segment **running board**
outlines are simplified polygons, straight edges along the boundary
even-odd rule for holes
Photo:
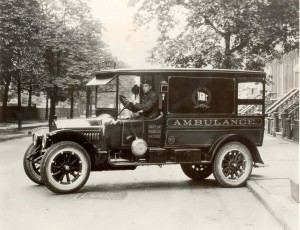
[[[170,165],[179,164],[175,162],[169,162],[159,163],[155,163],[139,162],[124,162],[126,161],[120,162],[115,162],[111,161],[109,162],[111,165],[118,166],[145,166],[149,165],[147,166],[156,165]]]

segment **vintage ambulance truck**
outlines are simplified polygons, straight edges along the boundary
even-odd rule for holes
[[[80,189],[87,181],[91,171],[118,170],[134,170],[138,166],[179,164],[186,175],[193,180],[202,180],[213,174],[218,183],[224,187],[237,187],[244,186],[252,171],[253,166],[263,163],[257,147],[262,145],[264,136],[265,86],[265,73],[253,71],[186,69],[115,69],[96,72],[95,77],[87,84],[91,87],[96,87],[97,96],[96,101],[96,117],[85,119],[75,119],[55,120],[54,125],[49,132],[41,134],[37,132],[32,134],[33,139],[24,156],[24,168],[27,175],[35,183],[44,184],[52,191],[56,193],[71,193]],[[145,119],[136,115],[127,109],[129,100],[141,101],[143,95],[140,83],[146,79],[151,80],[152,90],[157,93],[159,100],[159,114],[155,117]]]

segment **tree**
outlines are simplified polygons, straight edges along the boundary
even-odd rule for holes
[[[261,70],[266,60],[274,58],[278,54],[286,52],[299,46],[298,40],[299,34],[299,14],[298,1],[294,0],[251,0],[247,1],[235,0],[167,0],[163,1],[147,0],[131,0],[130,5],[139,7],[135,16],[135,22],[138,27],[148,25],[155,23],[160,34],[157,44],[152,50],[150,55],[147,61],[168,65],[180,67],[202,67],[211,66],[215,68],[243,68]]]
[[[0,0],[1,7],[0,24],[1,22],[0,33],[0,51],[1,55],[0,68],[1,72],[0,73],[1,81],[5,87],[3,98],[2,120],[6,121],[6,110],[8,98],[8,93],[11,82],[16,82],[16,86],[18,94],[18,106],[19,110],[18,127],[21,128],[21,121],[22,117],[21,104],[22,78],[24,78],[26,72],[30,69],[32,60],[28,58],[28,54],[33,54],[38,40],[36,35],[38,34],[39,30],[38,16],[39,12],[39,6],[37,0],[21,1],[7,0],[9,1]]]
[[[102,27],[100,23],[93,19],[87,0],[30,0],[26,1],[8,0],[0,0],[1,10],[0,21],[1,25],[0,30],[0,79],[3,86],[3,110],[2,119],[6,119],[6,109],[9,92],[17,92],[18,96],[19,114],[21,115],[21,98],[23,92],[28,92],[28,106],[30,109],[31,103],[31,95],[43,92],[47,97],[47,106],[50,98],[50,119],[55,113],[55,108],[58,101],[65,101],[69,97],[71,104],[70,118],[73,116],[73,108],[76,101],[78,91],[86,91],[85,84],[90,80],[92,72],[98,69],[98,65],[100,60],[106,57],[111,57],[110,53],[104,51],[106,46],[101,40],[101,31]]]
[[[55,112],[55,106],[58,100],[58,91],[65,92],[65,98],[68,97],[67,92],[73,92],[74,87],[72,87],[80,82],[76,77],[82,76],[82,72],[79,73],[78,70],[87,72],[88,60],[83,60],[90,49],[87,45],[87,36],[85,29],[89,27],[86,22],[91,20],[90,10],[87,4],[87,1],[75,0],[77,1],[65,0],[51,0],[49,1],[42,1],[42,8],[47,22],[44,26],[43,39],[44,51],[43,49],[45,71],[48,76],[48,83],[45,89],[50,99],[50,124]],[[100,30],[97,27],[97,31],[92,31],[95,33]],[[84,69],[82,65],[86,65]],[[84,23],[86,27],[83,26]]]

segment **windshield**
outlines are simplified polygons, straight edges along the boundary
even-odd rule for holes
[[[117,77],[116,77],[110,81],[105,85],[98,85],[97,94],[97,108],[100,109],[108,108],[111,109],[115,109],[117,106],[119,113],[120,111],[119,118],[127,118],[131,116],[132,112],[124,108],[120,102],[116,107],[117,87]],[[140,76],[134,75],[119,75],[118,78],[119,82],[118,95],[122,95],[132,102],[140,102]]]
[[[105,85],[100,85],[98,86],[97,103],[97,108],[116,108],[116,80],[115,78]]]

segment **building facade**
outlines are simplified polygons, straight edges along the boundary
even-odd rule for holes
[[[297,49],[285,54],[282,58],[273,60],[273,61],[266,64],[265,69],[270,82],[266,89],[266,115],[267,113],[266,127],[267,133],[272,135],[294,140],[299,142],[299,50]]]

